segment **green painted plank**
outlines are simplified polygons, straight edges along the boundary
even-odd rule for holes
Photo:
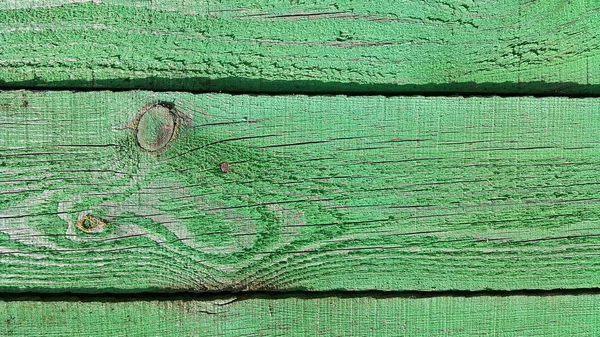
[[[144,336],[178,337],[187,336],[288,336],[356,337],[393,336],[437,337],[452,336],[533,337],[596,336],[600,335],[600,295],[478,297],[435,297],[431,298],[375,297],[315,297],[311,298],[297,297],[272,298],[267,296],[246,296],[197,300],[193,299],[160,301],[155,299],[139,300],[95,299],[71,297],[60,300],[18,300],[0,301],[0,335],[5,336]]]
[[[293,290],[447,290],[593,288],[600,286],[600,168],[600,99],[537,98],[527,97],[504,98],[341,96],[259,96],[162,92],[45,92],[13,91],[0,93],[0,273],[1,291],[78,291],[87,292]]]
[[[110,0],[95,1],[75,0],[27,1],[0,2],[0,87],[90,88],[124,88],[236,92],[325,93],[489,92],[600,95],[600,9],[596,0],[558,0],[444,1],[346,1],[188,0],[184,1]]]

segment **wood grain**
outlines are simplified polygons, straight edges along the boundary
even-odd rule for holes
[[[599,181],[600,99],[536,98],[528,97],[506,98],[339,96],[259,96],[162,92],[49,92],[9,91],[0,95],[0,291],[72,291],[87,292],[297,290],[449,290],[595,288],[600,284],[600,202]],[[140,124],[146,111],[154,111],[158,119]],[[147,144],[166,144],[160,149],[140,147],[140,134]]]
[[[432,298],[378,297],[307,297],[233,296],[199,300],[195,299],[176,300],[134,299],[124,301],[118,298],[67,297],[59,300],[37,299],[0,301],[0,335],[5,336],[124,336],[133,337],[162,336],[166,337],[201,336],[278,336],[367,337],[384,336],[439,337],[466,336],[521,337],[586,337],[600,335],[600,295],[592,295],[483,297],[436,297]]]
[[[522,0],[476,1],[346,1],[188,0],[184,1],[76,0],[13,1],[0,2],[0,86],[16,88],[33,87],[58,88],[138,88],[154,90],[211,91],[258,93],[422,93],[426,92],[519,93],[600,95],[600,8],[596,0],[560,0],[532,1]]]

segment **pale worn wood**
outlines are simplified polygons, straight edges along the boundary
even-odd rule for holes
[[[239,92],[328,93],[474,92],[487,93],[600,94],[600,9],[596,0],[578,0],[424,1],[293,1],[188,0],[184,1],[76,0],[15,1],[0,2],[0,86],[16,88],[31,87],[74,88],[132,88]]]
[[[600,213],[599,170],[600,99],[532,98],[258,96],[143,92],[42,92],[16,91],[0,93],[0,289],[4,291],[79,291],[84,292],[296,290],[446,290],[594,288],[600,284]]]
[[[0,334],[7,337],[20,336],[92,336],[96,337],[113,336],[144,337],[153,336],[167,337],[204,336],[283,336],[360,337],[390,336],[431,337],[481,336],[500,337],[587,337],[600,335],[600,295],[557,296],[461,297],[408,298],[404,297],[350,297],[324,296],[308,297],[296,294],[292,297],[252,296],[231,296],[208,299],[176,299],[160,301],[156,299],[132,299],[124,301],[120,298],[68,297],[57,299],[38,299],[18,300],[0,301]]]

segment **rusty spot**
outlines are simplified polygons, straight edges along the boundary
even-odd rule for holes
[[[81,218],[76,224],[77,227],[83,231],[89,233],[102,232],[103,228],[106,226],[106,222],[98,218],[88,215],[86,215]]]
[[[230,171],[230,167],[228,162],[223,162],[220,164],[220,168],[221,172],[226,173]]]

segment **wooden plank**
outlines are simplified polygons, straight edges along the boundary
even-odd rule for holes
[[[366,1],[292,1],[189,0],[183,1],[79,0],[3,1],[0,5],[0,87],[97,88],[131,88],[200,91],[295,93],[338,93],[477,92],[599,95],[600,87],[600,8],[596,0],[548,1],[505,0],[497,1]]]
[[[600,217],[599,167],[600,99],[536,98],[391,97],[371,96],[258,96],[161,92],[45,92],[11,91],[0,94],[0,291],[128,291],[355,290],[445,290],[595,288],[600,284]]]
[[[457,336],[532,337],[597,336],[600,332],[600,296],[596,294],[572,296],[444,297],[423,298],[383,297],[315,297],[311,298],[299,297],[272,298],[268,296],[229,297],[200,300],[193,299],[160,301],[155,299],[133,300],[124,301],[118,298],[84,298],[70,297],[60,300],[18,300],[0,301],[0,333],[4,336],[150,336],[295,336],[352,337],[399,336],[432,337]]]

